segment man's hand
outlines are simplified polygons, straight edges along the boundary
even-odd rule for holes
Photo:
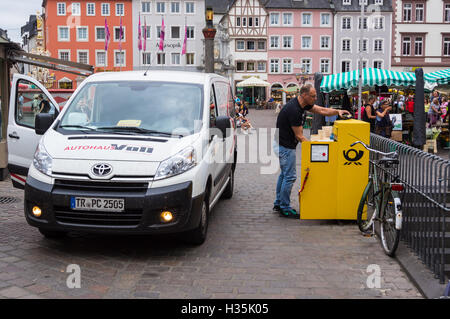
[[[345,113],[346,114],[350,116],[351,116],[351,113],[346,110],[338,110],[338,114],[340,118],[344,118]]]

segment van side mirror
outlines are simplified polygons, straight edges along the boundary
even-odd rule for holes
[[[231,132],[231,118],[228,116],[220,116],[216,118],[216,128],[220,130],[224,139],[230,136]]]
[[[35,120],[35,133],[38,135],[43,135],[50,127],[54,121],[55,117],[55,115],[47,113],[41,113],[36,115]]]

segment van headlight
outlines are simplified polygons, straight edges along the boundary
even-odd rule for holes
[[[52,165],[52,158],[48,153],[43,145],[44,144],[39,143],[34,155],[33,164],[37,170],[44,174],[49,176],[51,175]]]
[[[155,175],[154,180],[159,180],[181,174],[193,168],[196,164],[195,151],[193,147],[188,147],[165,161],[161,162]]]

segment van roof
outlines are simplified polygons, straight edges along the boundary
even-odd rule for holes
[[[226,79],[216,74],[195,72],[177,71],[148,71],[145,77],[145,71],[125,71],[123,72],[102,72],[91,75],[86,80],[87,82],[110,81],[161,81],[174,82],[191,83],[202,84],[207,83],[209,79],[214,78]]]

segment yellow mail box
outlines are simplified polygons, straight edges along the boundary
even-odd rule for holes
[[[369,152],[360,143],[352,147],[351,144],[359,140],[370,145],[370,124],[365,122],[356,120],[342,120],[334,122],[332,140],[325,141],[303,142],[301,150],[301,183],[299,192],[300,214],[300,219],[317,220],[321,219],[334,220],[356,220],[358,207],[362,193],[368,181],[369,167]]]

